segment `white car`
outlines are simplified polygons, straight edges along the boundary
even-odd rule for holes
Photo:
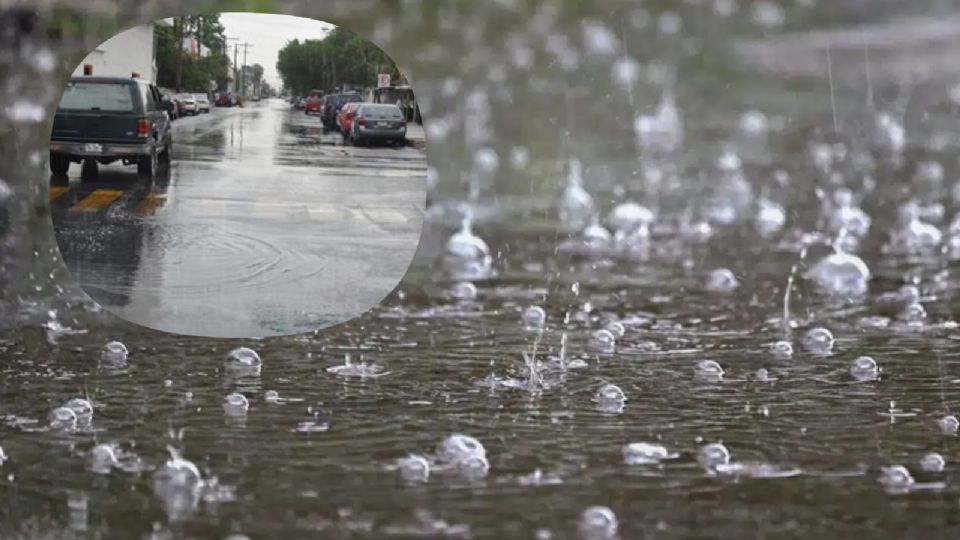
[[[177,100],[179,103],[179,109],[180,115],[187,115],[185,114],[195,115],[199,114],[199,107],[196,99],[193,95],[187,94],[181,94],[177,96]]]
[[[210,113],[210,102],[208,98],[205,94],[194,94],[195,100],[196,98],[198,112],[203,112]]]

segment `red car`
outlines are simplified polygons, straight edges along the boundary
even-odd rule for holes
[[[323,93],[317,90],[312,90],[305,102],[304,109],[306,114],[308,115],[312,113],[321,113],[323,106]]]
[[[339,126],[340,130],[344,137],[348,136],[350,132],[353,118],[357,108],[360,104],[360,102],[345,103],[337,115],[337,125]]]

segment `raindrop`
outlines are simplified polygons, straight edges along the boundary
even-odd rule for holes
[[[695,373],[697,378],[707,380],[721,380],[724,374],[724,371],[720,365],[714,360],[702,360],[697,363],[695,367]]]
[[[408,482],[427,482],[430,472],[430,465],[426,458],[418,455],[410,455],[400,459],[397,464],[398,469],[403,479]]]
[[[611,333],[614,337],[616,339],[623,337],[625,334],[626,330],[624,326],[621,322],[617,321],[610,321],[605,325],[604,329]]]
[[[453,285],[450,289],[449,293],[450,297],[459,300],[472,300],[476,298],[477,294],[477,287],[471,282],[468,281],[464,282],[460,282]]]
[[[536,306],[529,306],[523,311],[521,319],[525,328],[529,330],[538,330],[544,327],[546,319],[546,314],[543,308]]]
[[[90,471],[96,474],[108,474],[112,471],[113,467],[119,464],[115,451],[114,445],[105,443],[95,445],[89,452],[87,459],[87,466]]]
[[[258,354],[252,349],[245,347],[234,348],[229,354],[227,358],[228,362],[243,366],[257,366],[261,365],[261,360]]]
[[[872,357],[866,356],[862,356],[857,358],[853,361],[849,370],[850,374],[856,379],[860,381],[868,381],[877,379],[879,375],[879,369],[877,363]]]
[[[726,447],[720,443],[711,443],[704,446],[699,450],[697,458],[699,464],[704,468],[709,470],[721,465],[725,465],[729,464],[731,457],[730,453]]]
[[[755,224],[756,229],[761,236],[769,236],[781,230],[786,221],[786,213],[782,206],[772,201],[764,199],[759,202],[759,209],[756,217]]]
[[[655,464],[670,458],[672,456],[664,445],[639,442],[626,444],[622,450],[624,460],[627,465],[644,465]]]
[[[567,183],[562,196],[560,215],[562,221],[575,226],[587,226],[594,218],[594,203],[592,198],[583,187],[582,166],[578,159],[569,159]]]
[[[126,362],[128,355],[127,347],[122,343],[118,341],[111,341],[104,346],[101,354],[101,358],[104,362],[116,364],[120,364]]]
[[[741,117],[739,124],[740,129],[747,134],[753,136],[758,136],[767,132],[768,128],[768,121],[766,115],[759,111],[753,110],[745,112]]]
[[[729,292],[737,288],[738,284],[737,278],[731,270],[724,268],[720,268],[710,272],[706,280],[705,288],[709,291],[716,292]]]
[[[794,351],[791,342],[783,340],[781,340],[774,343],[770,346],[770,350],[774,357],[781,359],[786,359],[792,357]]]
[[[54,429],[67,431],[76,429],[78,421],[77,415],[71,408],[65,407],[56,407],[50,414],[49,419],[50,427]]]
[[[833,295],[856,296],[864,294],[867,290],[870,276],[870,270],[860,257],[851,254],[842,252],[835,252],[816,263],[806,274],[807,278],[815,282],[823,292]]]
[[[582,514],[580,521],[580,529],[582,534],[589,539],[613,538],[616,534],[618,527],[618,521],[616,516],[610,508],[603,506],[593,506],[586,509]]]
[[[834,343],[834,338],[831,332],[827,328],[818,327],[810,330],[804,335],[803,342],[804,348],[809,352],[816,354],[826,354],[832,351]]]
[[[943,456],[934,452],[926,454],[921,460],[920,463],[922,469],[927,472],[942,472],[945,467],[945,460]]]
[[[888,467],[883,467],[878,481],[888,489],[897,490],[908,488],[915,483],[914,479],[908,470],[903,465],[896,465]]]
[[[615,349],[616,340],[615,336],[610,330],[604,329],[599,329],[592,333],[589,340],[589,347],[593,350],[600,352],[611,352]]]
[[[245,415],[249,407],[249,403],[247,399],[243,394],[237,393],[231,393],[224,399],[223,408],[226,414],[231,415]]]
[[[958,421],[957,417],[952,415],[948,415],[939,419],[937,423],[942,433],[952,435],[957,433],[960,426],[960,421]]]
[[[484,147],[477,150],[474,159],[476,165],[480,171],[489,174],[491,174],[496,171],[499,165],[499,159],[495,151],[492,148]]]
[[[475,277],[483,277],[487,275],[490,269],[492,261],[487,244],[480,238],[473,234],[469,218],[463,218],[460,230],[449,238],[446,245],[445,261],[449,270],[456,276],[468,279]]]

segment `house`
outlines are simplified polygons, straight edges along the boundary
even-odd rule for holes
[[[157,67],[155,59],[155,24],[165,24],[161,21],[134,27],[117,34],[99,45],[78,65],[73,75],[80,76],[84,74],[85,66],[90,66],[93,75],[108,76],[130,77],[133,73],[138,73],[139,77],[155,83],[157,79]]]

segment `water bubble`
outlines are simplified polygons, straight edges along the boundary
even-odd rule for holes
[[[264,401],[268,403],[280,403],[280,396],[278,392],[274,390],[267,390],[264,395]]]
[[[927,315],[924,306],[918,302],[913,302],[904,307],[897,315],[898,319],[907,322],[919,322],[925,320]]]
[[[937,188],[942,182],[945,174],[943,165],[935,161],[928,161],[918,164],[913,178],[913,182],[928,185],[933,185]]]
[[[710,272],[706,280],[705,288],[709,291],[716,292],[730,292],[738,287],[738,282],[736,277],[732,271],[726,268],[719,268]]]
[[[698,463],[704,468],[709,470],[713,469],[719,465],[726,465],[730,463],[731,455],[727,448],[722,443],[711,443],[702,447],[699,451],[697,457]]]
[[[622,450],[624,460],[627,465],[645,465],[658,463],[671,457],[670,453],[664,445],[639,442],[626,444]]]
[[[646,207],[633,202],[626,202],[618,205],[612,209],[608,217],[608,222],[614,233],[623,236],[629,236],[647,231],[650,225],[655,219],[653,212]]]
[[[860,257],[851,254],[842,252],[836,252],[829,255],[817,263],[807,272],[806,277],[814,281],[821,290],[827,294],[856,296],[864,294],[867,290],[870,276],[870,270]]]
[[[249,407],[249,403],[247,399],[243,394],[237,393],[231,393],[225,397],[223,404],[224,411],[229,415],[239,415],[246,414]]]
[[[960,423],[956,416],[948,415],[939,419],[937,423],[942,433],[947,434],[957,434]]]
[[[50,414],[49,419],[50,427],[59,430],[73,430],[77,428],[78,420],[76,413],[71,409],[67,407],[56,407]]]
[[[698,378],[708,380],[718,380],[722,379],[724,372],[723,368],[715,360],[702,360],[697,363],[695,367],[695,373]]]
[[[399,460],[397,464],[398,469],[403,479],[408,482],[427,482],[430,472],[430,465],[426,458],[421,456],[412,454]]]
[[[462,220],[460,230],[449,238],[446,245],[445,260],[448,269],[456,276],[467,279],[486,276],[490,270],[492,261],[487,244],[480,238],[473,234],[470,220],[466,218]]]
[[[580,530],[583,535],[590,539],[613,538],[616,534],[618,527],[618,521],[616,516],[610,508],[603,506],[593,506],[588,508],[582,513],[580,521]]]
[[[464,282],[458,282],[451,287],[449,293],[450,297],[459,300],[472,300],[476,298],[477,294],[477,287],[472,282],[466,281]]]
[[[897,465],[888,467],[883,467],[879,479],[880,483],[890,490],[898,491],[910,487],[916,482],[905,466]]]
[[[118,364],[126,362],[128,355],[127,347],[122,343],[118,341],[111,341],[104,346],[101,353],[101,358],[104,362]]]
[[[568,166],[567,183],[562,196],[560,215],[561,220],[571,225],[584,226],[593,221],[595,212],[593,199],[583,187],[582,166],[578,159],[570,159]]]
[[[496,171],[499,165],[499,159],[496,152],[492,148],[486,147],[482,147],[475,152],[474,161],[479,170],[485,173],[490,174]]]
[[[511,149],[510,161],[513,168],[520,169],[526,168],[529,163],[530,157],[529,151],[525,147],[516,146]]]
[[[241,366],[258,366],[262,363],[258,354],[252,349],[245,347],[234,348],[229,354],[227,358],[228,362],[237,364]]]
[[[755,225],[756,229],[761,236],[768,236],[780,231],[786,222],[786,213],[783,207],[775,202],[764,199],[759,202],[759,209],[755,221]]]
[[[529,306],[523,311],[521,319],[524,327],[531,330],[542,329],[545,324],[546,316],[544,309],[538,306]]]
[[[456,464],[467,461],[469,458],[477,456],[485,458],[486,454],[485,448],[476,438],[462,434],[453,434],[446,438],[441,445],[438,451],[438,458],[447,463]]]
[[[896,154],[904,149],[906,142],[905,130],[903,126],[891,113],[882,112],[877,115],[876,128],[877,143],[881,148],[889,150]]]
[[[755,374],[756,379],[761,382],[769,382],[771,379],[768,370],[764,368],[759,368]]]
[[[768,129],[768,121],[765,114],[756,110],[746,111],[741,117],[739,124],[740,129],[750,136],[757,136],[766,133]]]
[[[826,354],[832,351],[834,343],[834,338],[832,334],[827,328],[817,327],[810,330],[804,335],[803,342],[804,348],[809,352],[816,354]]]
[[[617,60],[614,64],[612,70],[612,77],[617,84],[629,88],[638,80],[640,73],[640,67],[638,62],[632,58],[628,57],[624,57]]]
[[[596,391],[595,399],[602,407],[611,406],[621,406],[625,403],[627,399],[623,391],[616,384],[605,384]]]
[[[927,472],[942,472],[945,467],[945,460],[943,456],[937,453],[933,452],[925,455],[921,460],[920,464],[922,469]]]
[[[617,321],[609,321],[604,327],[604,329],[611,333],[614,337],[616,339],[623,337],[625,334],[626,330],[624,326],[621,322]]]
[[[77,418],[78,422],[85,423],[89,423],[92,419],[94,411],[93,407],[89,400],[82,398],[73,398],[62,406],[73,411]]]
[[[877,379],[879,375],[879,369],[877,363],[872,357],[866,356],[862,356],[855,359],[851,364],[849,371],[854,378],[860,381],[868,381]]]
[[[829,224],[832,231],[837,232],[844,231],[846,234],[855,238],[862,238],[866,236],[869,231],[871,224],[871,219],[861,208],[850,205],[842,205],[832,211],[829,217]]]
[[[490,466],[488,461],[485,455],[472,455],[461,460],[456,463],[458,472],[468,479],[479,479],[484,477],[488,474]]]
[[[794,351],[792,345],[789,341],[781,340],[771,344],[770,349],[771,353],[778,359],[784,359],[792,357]]]
[[[90,471],[96,474],[108,474],[112,471],[113,467],[119,464],[116,454],[114,445],[105,443],[101,443],[93,447],[89,452],[87,458],[87,466]]]
[[[589,347],[593,350],[601,352],[611,352],[615,349],[616,340],[615,336],[610,330],[604,329],[599,329],[592,333],[589,340]]]
[[[618,42],[613,32],[598,21],[585,21],[583,24],[584,41],[588,51],[595,54],[602,55],[607,55],[615,53],[618,48]]]

